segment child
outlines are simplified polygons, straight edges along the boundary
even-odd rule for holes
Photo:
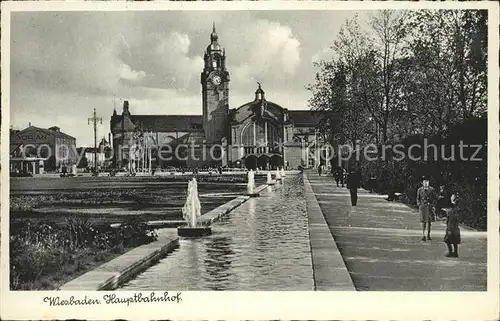
[[[447,245],[448,249],[448,254],[446,254],[446,257],[458,257],[458,246],[461,242],[461,238],[458,219],[458,194],[451,195],[451,202],[453,206],[452,210],[448,212],[446,227],[446,231],[444,241]],[[453,245],[453,251],[451,250]]]

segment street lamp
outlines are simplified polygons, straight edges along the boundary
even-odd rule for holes
[[[97,124],[99,121],[101,125],[102,123],[102,118],[96,116],[96,108],[94,108],[93,118],[88,118],[88,124],[93,123],[94,135],[94,173],[96,176],[98,172],[97,165]]]

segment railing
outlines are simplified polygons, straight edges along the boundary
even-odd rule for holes
[[[276,154],[281,154],[280,148],[261,146],[258,147],[254,146],[244,146],[244,153],[245,155],[252,154],[263,154],[267,153]]]

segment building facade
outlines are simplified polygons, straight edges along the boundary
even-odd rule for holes
[[[10,130],[10,172],[22,172],[36,174],[40,174],[46,172],[71,172],[77,161],[76,139],[73,137],[60,131],[59,127],[55,126],[48,129],[31,126],[21,131],[14,130]]]
[[[98,145],[97,150],[93,147],[78,147],[77,152],[80,157],[77,167],[78,169],[86,171],[91,171],[96,165],[95,161],[97,160],[97,169],[100,170],[107,169],[111,167],[113,158],[112,155],[113,151],[109,142],[103,137]]]
[[[237,108],[229,109],[229,90],[230,75],[226,66],[226,51],[219,43],[218,36],[214,25],[209,44],[204,53],[204,66],[200,77],[202,92],[202,116],[170,115],[136,115],[131,113],[129,103],[125,100],[121,116],[114,110],[110,123],[114,153],[113,165],[120,168],[127,167],[134,170],[147,167],[150,162],[159,167],[172,166],[202,167],[209,166],[223,166],[271,169],[284,166],[289,168],[312,167],[319,165],[319,142],[317,131],[319,125],[327,116],[325,112],[306,110],[290,110],[266,99],[264,90],[259,82],[253,100]]]

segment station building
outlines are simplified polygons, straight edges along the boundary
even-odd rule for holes
[[[204,66],[200,76],[202,95],[202,115],[143,115],[134,113],[140,110],[140,106],[135,106],[133,114],[128,101],[124,102],[121,116],[114,110],[110,123],[114,153],[113,164],[117,167],[145,167],[152,157],[158,167],[173,166],[201,167],[210,166],[221,166],[272,169],[283,166],[288,168],[313,167],[319,165],[319,143],[318,128],[327,117],[326,112],[307,110],[293,110],[274,102],[267,100],[265,91],[259,82],[253,97],[249,94],[249,102],[236,108],[230,108],[229,97],[230,74],[226,65],[226,50],[220,46],[214,25],[210,38],[210,42],[204,54]],[[136,150],[149,150],[144,146],[156,146],[152,155],[144,152],[135,153]],[[178,152],[173,156],[176,146]]]

